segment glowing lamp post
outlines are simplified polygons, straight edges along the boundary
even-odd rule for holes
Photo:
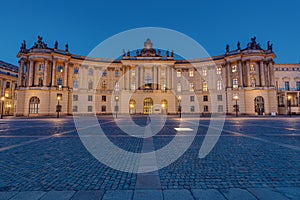
[[[61,112],[61,107],[60,103],[61,97],[60,95],[57,95],[57,101],[58,101],[56,109],[57,114],[57,118],[59,118],[59,112]]]
[[[178,107],[179,117],[181,118],[182,107],[181,106],[181,96],[178,96],[178,103],[179,103]]]
[[[3,118],[4,112],[4,103],[5,97],[3,97],[5,96],[1,97],[1,120]]]
[[[115,100],[116,104],[115,107],[116,117],[117,119],[118,108],[119,110],[118,106],[119,96],[115,96]]]
[[[292,97],[290,96],[288,96],[288,111],[290,118],[292,116],[291,107],[291,101]]]
[[[232,98],[234,99],[236,104],[235,103],[235,107],[236,117],[238,117],[238,111],[239,111],[238,107],[238,103],[237,103],[239,98],[238,95],[236,95]]]

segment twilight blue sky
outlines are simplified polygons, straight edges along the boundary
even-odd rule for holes
[[[50,48],[57,39],[61,48],[64,48],[65,43],[69,43],[69,52],[86,56],[94,47],[107,38],[125,30],[141,27],[162,27],[176,30],[190,36],[202,45],[211,56],[223,54],[225,50],[225,45],[229,44],[234,50],[239,40],[243,49],[249,41],[251,37],[255,36],[264,49],[269,39],[273,45],[273,49],[277,56],[276,63],[300,63],[300,2],[296,0],[276,1],[265,1],[259,0],[245,1],[237,0],[217,1],[207,0],[203,1],[199,0],[192,1],[142,0],[137,1],[133,0],[113,1],[89,0],[81,1],[61,0],[43,1],[39,0],[15,1],[1,1],[0,18],[0,60],[17,65],[17,55],[22,40],[26,40],[28,48],[37,40],[37,35],[41,35]]]

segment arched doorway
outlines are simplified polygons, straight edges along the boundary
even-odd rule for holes
[[[264,100],[262,96],[257,96],[254,100],[255,108],[255,112],[259,115],[263,115],[264,111],[265,113],[264,108]]]
[[[135,114],[136,112],[136,101],[132,99],[129,101],[129,114]]]
[[[37,114],[39,113],[40,103],[40,99],[38,97],[34,96],[35,97],[31,97],[29,101],[29,114]]]
[[[162,99],[164,100],[161,100],[161,113],[163,114],[167,114],[168,106],[167,100],[166,99]]]
[[[144,114],[152,114],[153,102],[154,101],[150,98],[145,98],[144,101],[144,107],[143,108]]]

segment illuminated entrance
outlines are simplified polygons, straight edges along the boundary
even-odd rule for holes
[[[263,115],[264,111],[264,100],[262,96],[257,96],[254,101],[255,107],[255,112],[259,115]]]
[[[152,114],[153,102],[154,101],[150,98],[146,98],[145,100],[144,98],[144,107],[143,108],[144,114]]]
[[[129,113],[131,114],[135,114],[136,112],[136,104],[135,100],[131,99],[129,102]]]

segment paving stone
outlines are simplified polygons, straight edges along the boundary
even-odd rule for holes
[[[102,190],[99,190],[95,191],[79,191],[75,193],[71,199],[72,200],[86,200],[84,199],[93,200],[101,200],[104,194],[104,191]]]
[[[225,198],[218,190],[214,189],[191,189],[192,193],[196,200],[225,200]]]
[[[46,193],[41,199],[42,200],[67,200],[71,199],[71,198],[75,193],[75,191],[50,191]]]
[[[134,193],[133,200],[161,200],[163,199],[162,190],[135,190]]]
[[[133,196],[133,190],[109,190],[105,192],[103,197],[102,200],[131,200]]]
[[[232,188],[227,192],[223,193],[226,197],[227,198],[230,200],[242,200],[240,199],[247,200],[256,200],[256,199],[251,193],[244,189],[236,188]]]
[[[288,198],[287,198],[283,195],[277,192],[276,192],[269,188],[248,188],[247,190],[249,191],[256,197],[260,200],[268,200],[270,199],[275,200],[288,200]]]
[[[300,187],[279,187],[274,189],[276,190],[274,191],[277,191],[283,194],[289,198],[294,200],[298,200],[300,196]]]
[[[37,200],[41,198],[42,196],[46,194],[46,192],[42,191],[23,191],[25,192],[20,192],[12,198],[9,200]]]
[[[179,189],[177,190],[163,190],[163,192],[164,200],[184,200],[182,199],[187,200],[194,200],[194,199],[190,191],[183,189]]]
[[[9,199],[18,193],[19,192],[0,192],[0,200],[8,200]]]

